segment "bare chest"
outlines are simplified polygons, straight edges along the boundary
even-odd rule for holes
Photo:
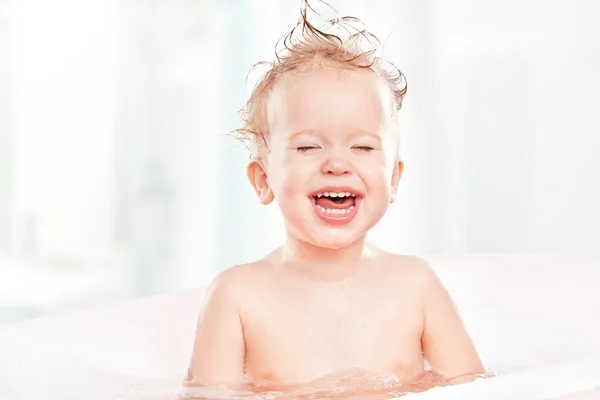
[[[363,368],[375,372],[391,372],[400,375],[412,375],[421,372],[423,363],[420,342],[422,316],[419,308],[407,298],[374,289],[355,292],[335,291],[316,291],[288,289],[264,294],[249,304],[244,325],[244,332],[246,343],[246,368],[248,376],[258,381],[293,382],[313,379],[321,375],[353,367]]]

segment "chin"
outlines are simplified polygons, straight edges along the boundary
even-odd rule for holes
[[[313,244],[319,247],[334,250],[342,249],[349,246],[353,244],[364,236],[363,234],[347,235],[348,234],[337,235],[334,233],[329,233],[331,234],[317,235],[320,237],[313,237],[311,241]]]
[[[358,241],[363,239],[368,232],[380,218],[372,218],[366,219],[359,214],[354,216],[351,220],[345,221],[334,221],[331,223],[324,221],[319,214],[313,214],[313,210],[309,210],[298,213],[296,209],[285,218],[288,232],[293,232],[293,236],[305,243],[324,249],[337,250],[343,249],[354,244]]]

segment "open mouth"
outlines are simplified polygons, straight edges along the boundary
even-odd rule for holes
[[[328,214],[341,215],[351,212],[355,208],[356,202],[356,194],[348,192],[326,192],[313,195],[314,200],[317,207],[320,211]]]
[[[361,195],[353,191],[343,190],[337,191],[325,191],[316,193],[312,195],[313,203],[317,215],[323,220],[328,223],[339,224],[348,222],[356,215],[356,211],[362,197]]]

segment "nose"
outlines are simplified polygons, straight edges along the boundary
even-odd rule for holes
[[[340,175],[349,174],[351,171],[351,166],[348,160],[343,157],[332,155],[323,162],[322,166],[322,170],[321,170],[323,174]]]

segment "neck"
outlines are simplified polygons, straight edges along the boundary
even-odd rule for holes
[[[280,249],[280,254],[283,264],[309,277],[314,280],[323,281],[332,281],[344,279],[354,274],[363,265],[363,261],[371,255],[372,249],[366,243],[366,235],[363,235],[354,242],[343,248],[333,249],[320,247],[297,239],[289,236],[286,242]]]

